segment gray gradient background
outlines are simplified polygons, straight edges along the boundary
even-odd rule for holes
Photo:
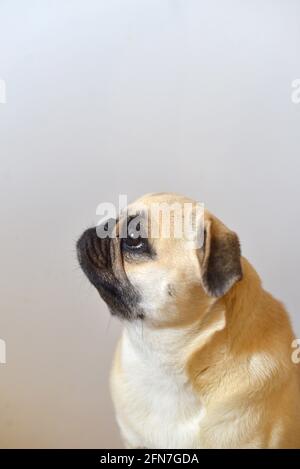
[[[300,301],[299,274],[299,156],[300,106],[291,102],[291,81],[300,77],[300,3],[296,1],[102,0],[0,1],[0,78],[5,79],[7,87],[7,105],[0,104],[1,277],[0,282],[0,336],[7,342],[7,365],[0,365],[0,447],[118,447],[120,443],[109,395],[108,376],[114,346],[120,331],[119,322],[110,318],[105,306],[77,267],[74,244],[79,234],[96,220],[95,209],[100,201],[117,201],[119,192],[127,194],[131,200],[147,191],[178,191],[200,200],[240,236],[243,252],[257,268],[267,288],[285,302],[292,316],[296,331],[300,335],[299,305]]]

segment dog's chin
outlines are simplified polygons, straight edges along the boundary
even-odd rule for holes
[[[126,292],[122,287],[113,285],[108,285],[106,282],[104,287],[103,284],[99,287],[97,289],[101,297],[105,302],[109,310],[112,315],[124,320],[131,321],[138,319],[144,319],[144,314],[136,303],[136,299],[133,299],[131,295]]]
[[[112,315],[124,320],[132,322],[132,321],[143,320],[145,319],[145,316],[143,312],[133,311],[123,310],[125,309],[115,306],[110,306],[107,304],[109,310],[111,314]]]
[[[107,306],[112,315],[124,320],[131,321],[138,319],[143,319],[144,317],[143,311],[141,311],[136,293],[126,285],[124,285],[114,279],[109,278],[109,281],[105,275],[94,274],[96,272],[89,272],[85,271],[86,275],[97,290],[100,296]]]
[[[123,284],[104,272],[96,272],[85,265],[80,264],[83,270],[89,280],[97,290],[100,296],[107,306],[112,315],[124,320],[131,321],[139,319],[144,319],[144,314],[139,305],[139,299],[137,293],[127,284]]]

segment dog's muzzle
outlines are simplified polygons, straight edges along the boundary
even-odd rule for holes
[[[118,237],[112,237],[109,232],[105,238],[99,238],[97,234],[96,228],[90,228],[85,231],[79,239],[77,243],[77,254],[79,263],[83,271],[89,280],[95,287],[110,309],[111,313],[127,319],[142,318],[143,314],[139,309],[139,295],[130,283],[126,275],[123,264],[120,240]]]

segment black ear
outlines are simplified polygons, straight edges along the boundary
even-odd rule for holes
[[[223,225],[217,218],[211,218],[205,222],[204,243],[200,254],[200,258],[202,277],[202,281],[204,289],[210,296],[217,297],[223,296],[237,281],[242,279],[241,254],[239,240],[236,234]]]

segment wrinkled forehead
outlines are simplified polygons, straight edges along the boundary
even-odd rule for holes
[[[153,239],[157,238],[162,239],[190,239],[191,233],[195,234],[196,230],[200,228],[204,218],[204,208],[202,204],[187,198],[179,196],[159,195],[148,196],[144,197],[129,205],[123,213],[120,219],[120,226],[127,224],[133,231],[137,227],[142,230],[144,236]]]

